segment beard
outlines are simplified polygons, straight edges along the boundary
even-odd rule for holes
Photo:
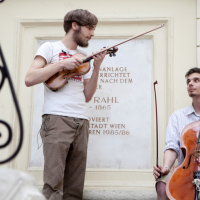
[[[190,93],[189,96],[191,97],[195,97],[197,95],[193,93]]]
[[[77,45],[81,47],[88,47],[89,44],[87,43],[89,42],[83,39],[84,36],[81,31],[81,26],[79,26],[79,28],[74,32],[73,37],[74,43],[75,41]]]

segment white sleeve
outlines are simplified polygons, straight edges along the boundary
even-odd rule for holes
[[[46,60],[47,64],[52,62],[51,61],[53,55],[53,51],[52,46],[50,42],[46,42],[42,44],[37,51],[35,58],[37,55],[41,56]]]
[[[165,151],[168,149],[172,149],[176,151],[179,156],[180,154],[180,134],[178,130],[178,123],[177,118],[175,114],[172,114],[169,120],[169,121],[166,133],[166,139],[164,152]]]

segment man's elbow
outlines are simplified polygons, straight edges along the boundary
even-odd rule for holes
[[[29,87],[33,86],[33,82],[30,78],[26,77],[25,80],[25,84],[28,88]]]
[[[92,99],[92,97],[90,98],[86,97],[85,100],[86,104],[87,103]]]

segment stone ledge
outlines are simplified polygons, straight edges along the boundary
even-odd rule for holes
[[[86,190],[84,191],[83,200],[156,200],[157,198],[156,191],[128,191],[106,190]]]

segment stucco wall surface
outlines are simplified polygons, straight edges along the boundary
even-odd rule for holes
[[[187,94],[184,75],[188,69],[197,66],[197,37],[197,25],[200,14],[197,18],[197,0],[126,0],[122,1],[116,0],[76,0],[72,1],[68,0],[4,0],[0,5],[0,44],[4,54],[17,94],[24,122],[25,138],[22,149],[18,157],[11,163],[4,165],[4,167],[10,167],[27,172],[35,177],[40,187],[42,186],[42,174],[41,169],[37,168],[33,169],[29,169],[30,153],[27,149],[30,149],[31,139],[29,131],[33,129],[28,117],[33,115],[33,111],[27,100],[33,97],[29,89],[23,84],[25,75],[31,64],[36,48],[32,49],[35,44],[35,40],[44,39],[44,29],[43,24],[49,32],[48,39],[53,35],[55,31],[58,36],[52,39],[59,39],[64,33],[62,26],[62,20],[64,16],[68,11],[79,8],[87,9],[96,15],[100,19],[100,24],[96,31],[97,35],[105,34],[109,35],[108,29],[111,28],[113,38],[114,29],[117,36],[124,31],[124,35],[130,35],[143,31],[157,23],[164,22],[166,26],[161,32],[151,36],[151,39],[156,42],[153,45],[153,52],[160,52],[154,47],[162,49],[160,51],[163,55],[164,60],[162,61],[159,53],[154,53],[153,62],[155,66],[152,77],[155,78],[163,77],[167,80],[162,83],[158,93],[159,106],[159,110],[161,122],[159,125],[161,138],[160,151],[160,161],[162,164],[162,159],[164,144],[165,132],[169,116],[176,110],[189,105],[191,101]],[[154,180],[152,173],[152,169],[155,164],[156,159],[154,155],[156,154],[155,140],[155,129],[152,120],[151,153],[151,169],[143,170],[113,170],[107,171],[104,169],[99,170],[94,169],[87,171],[85,188],[89,190],[105,189],[108,190],[123,190],[152,191],[155,196]],[[17,137],[18,130],[17,119],[9,87],[6,81],[0,92],[0,119],[5,120],[11,124],[15,135],[12,144],[0,152],[0,159],[4,159],[14,151],[18,136]],[[135,32],[128,28],[126,24],[130,24],[138,30]],[[6,134],[2,134],[0,143],[6,140]],[[6,131],[2,125],[0,125],[0,132],[4,133]],[[37,37],[30,41],[28,39],[33,37],[32,33],[37,34]],[[166,66],[164,71],[158,63],[162,63]],[[116,28],[118,22],[119,24],[119,29]],[[152,110],[156,108],[152,105]],[[125,24],[121,23],[124,19]],[[160,46],[165,45],[163,49]],[[149,192],[144,199],[150,194]]]

